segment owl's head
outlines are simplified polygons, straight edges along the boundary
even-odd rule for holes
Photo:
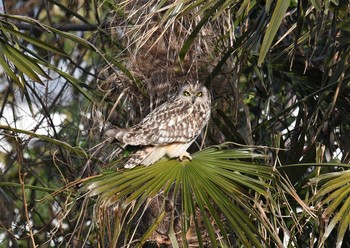
[[[193,104],[197,103],[201,103],[205,102],[210,101],[210,95],[208,90],[205,86],[198,84],[187,84],[183,86],[182,87],[179,92],[177,98],[182,100],[185,101],[190,102]]]

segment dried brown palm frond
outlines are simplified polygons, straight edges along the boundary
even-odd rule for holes
[[[120,55],[125,63],[125,68],[130,72],[131,76],[120,70],[114,70],[109,64],[101,73],[103,79],[100,83],[100,89],[114,102],[123,91],[130,112],[135,114],[135,119],[130,122],[135,122],[140,115],[162,102],[182,84],[187,81],[192,82],[204,82],[212,68],[209,66],[215,64],[216,43],[218,38],[217,33],[224,28],[227,21],[218,18],[200,30],[197,38],[193,43],[183,60],[179,60],[179,53],[189,35],[196,27],[201,19],[200,7],[195,7],[192,2],[185,3],[169,1],[161,7],[157,1],[125,1],[116,5],[117,11],[110,14],[111,34],[122,43],[125,49]],[[190,12],[184,15],[186,11]]]

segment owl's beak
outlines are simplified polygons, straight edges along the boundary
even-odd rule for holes
[[[192,103],[194,103],[196,98],[195,96],[192,96]]]

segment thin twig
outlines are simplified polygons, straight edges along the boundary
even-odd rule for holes
[[[23,158],[22,149],[20,146],[19,141],[20,143],[18,136],[15,136],[15,141],[17,153],[18,169],[18,175],[19,181],[21,185],[23,201],[23,205],[25,216],[26,219],[29,232],[29,235],[31,239],[32,245],[32,247],[36,247],[34,236],[32,229],[32,224],[31,224],[28,212],[28,206],[26,198],[25,187],[25,177],[26,173],[23,173],[22,175],[21,168],[22,168],[21,165],[23,165]]]

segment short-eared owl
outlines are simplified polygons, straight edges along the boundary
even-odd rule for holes
[[[187,84],[182,87],[177,94],[151,112],[138,124],[130,128],[120,129],[118,128],[107,131],[106,136],[114,138],[127,145],[137,146],[141,146],[141,149],[134,153],[124,165],[125,168],[132,168],[140,164],[147,166],[154,163],[166,155],[170,158],[179,157],[180,161],[185,157],[192,159],[187,150],[200,133],[203,128],[208,122],[210,116],[211,104],[211,99],[210,94],[206,87],[198,84]]]

